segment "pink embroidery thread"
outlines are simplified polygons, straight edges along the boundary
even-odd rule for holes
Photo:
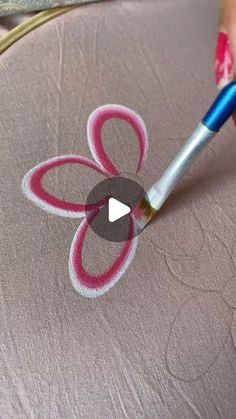
[[[77,164],[86,166],[102,174],[107,177],[114,176],[118,176],[119,172],[108,157],[103,146],[101,133],[104,123],[111,119],[122,119],[132,126],[139,140],[140,157],[137,167],[136,174],[141,169],[147,156],[148,144],[148,138],[145,124],[139,115],[130,109],[119,105],[105,105],[96,109],[89,117],[87,127],[88,143],[92,154],[96,162],[78,155],[67,155],[55,157],[41,163],[30,170],[23,179],[22,184],[22,188],[25,195],[39,207],[44,210],[53,214],[65,217],[80,218],[85,216],[85,204],[77,204],[61,200],[50,194],[43,187],[42,182],[45,174],[57,167],[63,166],[67,164]],[[105,202],[105,196],[103,200],[91,205],[91,213],[89,218],[82,221],[75,234],[71,247],[69,259],[69,272],[72,283],[77,292],[84,296],[91,298],[97,297],[104,294],[117,283],[126,271],[134,256],[139,238],[134,237],[134,223],[130,216],[129,240],[126,241],[120,253],[115,261],[109,269],[101,275],[91,275],[84,269],[82,261],[82,255],[83,243],[85,239],[88,228],[97,215],[101,207]]]

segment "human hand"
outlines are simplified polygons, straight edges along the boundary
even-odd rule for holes
[[[219,25],[219,34],[217,42],[216,55],[216,81],[217,85],[220,89],[222,88],[236,77],[236,0],[221,0],[221,9]]]
[[[217,42],[215,62],[215,70],[216,82],[217,86],[220,90],[233,80],[236,80],[236,0],[221,0],[221,8],[219,26],[219,33]],[[236,126],[236,112],[233,118]]]

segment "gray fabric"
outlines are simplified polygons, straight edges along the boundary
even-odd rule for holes
[[[146,189],[157,178],[201,117],[216,94],[214,83],[214,51],[217,32],[218,2],[210,0],[132,0],[96,4],[77,9],[37,29],[19,41],[0,57],[0,175],[1,179],[0,200],[0,320],[1,324],[0,393],[0,418],[89,418],[234,419],[236,410],[236,283],[235,274],[236,252],[235,242],[236,224],[236,155],[235,128],[230,121],[187,174],[154,223],[141,234],[135,258],[121,281],[107,295],[95,300],[89,300],[77,295],[68,279],[68,256],[72,238],[80,221],[49,215],[33,205],[21,193],[21,180],[27,171],[41,161],[60,154],[75,153],[91,158],[86,139],[86,121],[91,111],[103,103],[119,103],[134,109],[143,117],[148,129],[150,144],[148,159],[140,176]],[[46,186],[58,196],[81,200],[100,179],[82,169],[68,168],[48,177]],[[106,147],[120,165],[123,172],[133,172],[137,158],[137,145],[130,130],[123,124],[113,123],[104,129]],[[84,255],[86,268],[97,272],[105,270],[119,247],[90,235],[88,239]]]

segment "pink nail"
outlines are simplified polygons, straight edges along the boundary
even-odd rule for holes
[[[233,76],[233,55],[231,49],[228,35],[222,32],[219,32],[217,43],[215,58],[215,71],[216,83],[219,89],[221,89],[231,81]]]

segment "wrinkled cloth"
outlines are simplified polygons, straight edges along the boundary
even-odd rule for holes
[[[22,179],[26,172],[40,162],[59,155],[76,154],[92,159],[87,141],[86,122],[91,112],[104,103],[118,103],[137,111],[147,126],[150,147],[144,168],[138,175],[144,188],[148,188],[161,174],[206,111],[216,94],[214,75],[214,55],[218,18],[218,0],[122,0],[93,4],[72,11],[36,29],[17,42],[0,56],[0,238],[0,395],[0,416],[4,418],[30,418],[167,419],[234,419],[236,410],[236,176],[235,164],[236,156],[235,127],[230,120],[187,173],[154,222],[140,234],[136,255],[120,282],[102,297],[92,300],[81,297],[72,287],[68,272],[68,259],[71,242],[80,221],[54,216],[43,211],[26,199],[21,190]],[[44,180],[47,190],[59,197],[75,202],[85,201],[93,186],[103,179],[84,168],[68,166],[48,174]],[[138,147],[132,129],[123,122],[111,121],[103,129],[105,148],[122,173],[134,173],[138,156]],[[103,241],[90,231],[83,252],[84,265],[90,273],[104,272],[120,250],[119,244]]]

